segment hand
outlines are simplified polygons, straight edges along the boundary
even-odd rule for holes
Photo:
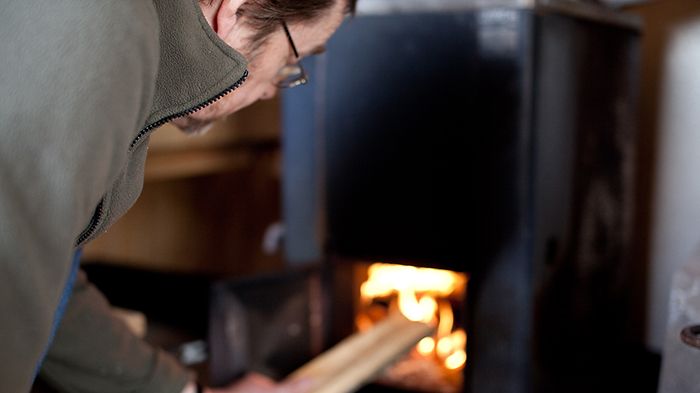
[[[312,385],[311,380],[300,380],[291,382],[277,383],[262,375],[258,374],[248,374],[243,378],[228,386],[223,388],[204,388],[204,393],[308,393]]]

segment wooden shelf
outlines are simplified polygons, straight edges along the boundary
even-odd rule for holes
[[[281,264],[280,255],[265,255],[260,246],[266,227],[280,220],[279,179],[279,102],[274,100],[256,104],[216,124],[204,135],[193,136],[187,135],[171,125],[165,125],[151,135],[145,168],[143,192],[131,210],[105,233],[85,248],[84,259],[153,270],[240,275],[276,269]]]
[[[254,162],[252,152],[241,149],[213,149],[197,151],[185,151],[149,154],[145,168],[144,181],[170,180],[189,177],[228,172],[249,168]]]

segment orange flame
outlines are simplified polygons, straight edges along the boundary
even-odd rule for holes
[[[399,309],[406,318],[413,321],[420,321],[428,323],[432,320],[438,307],[436,300],[429,296],[422,297],[420,300],[417,300],[415,292],[411,289],[404,289],[398,292],[398,301]]]
[[[445,337],[449,335],[452,330],[454,322],[454,316],[451,305],[445,301],[441,301],[439,307],[439,316],[440,320],[437,331],[438,337]]]
[[[418,293],[428,294],[437,297],[447,297],[464,287],[467,280],[465,275],[445,270],[398,265],[377,263],[370,266],[368,270],[369,279],[361,286],[361,294],[363,299],[369,299],[388,296],[409,288]]]
[[[454,324],[454,315],[449,301],[436,299],[445,299],[454,294],[458,294],[466,288],[467,278],[464,274],[443,270],[377,263],[370,266],[368,270],[368,280],[362,284],[360,289],[362,301],[367,305],[374,299],[398,296],[398,307],[402,314],[409,320],[438,324],[435,337],[425,337],[416,347],[417,352],[424,356],[431,356],[435,354],[442,360],[445,367],[453,370],[461,368],[466,362],[466,333],[462,329],[452,332]],[[371,323],[368,318],[357,318],[357,324],[360,329],[366,329]]]
[[[432,354],[435,348],[435,340],[431,337],[424,337],[418,344],[416,348],[419,353],[424,356],[428,356]]]
[[[461,368],[466,362],[467,358],[466,351],[462,349],[459,349],[449,356],[445,361],[445,367],[451,370],[455,370]]]

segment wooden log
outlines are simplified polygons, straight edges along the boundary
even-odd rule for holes
[[[312,380],[312,387],[309,393],[352,393],[377,376],[388,366],[397,361],[423,338],[432,334],[435,328],[423,323],[410,321],[399,314],[394,314],[382,321],[366,332],[354,334],[331,349],[300,368],[289,376],[287,380],[294,380],[306,378]]]

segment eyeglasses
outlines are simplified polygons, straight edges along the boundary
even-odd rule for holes
[[[306,84],[309,80],[305,71],[298,61],[300,58],[286,22],[282,21],[282,26],[294,54],[297,60],[297,62],[293,64],[289,64],[281,68],[278,73],[279,81],[275,84],[280,88],[291,88]]]

